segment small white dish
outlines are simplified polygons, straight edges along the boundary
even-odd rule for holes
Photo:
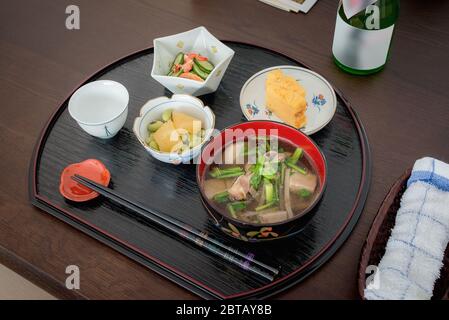
[[[161,97],[150,100],[141,108],[139,116],[134,120],[133,130],[138,140],[146,150],[150,154],[155,158],[163,162],[174,164],[186,163],[200,154],[203,144],[209,140],[213,133],[215,126],[215,116],[209,107],[205,106],[200,99],[188,95],[180,94],[174,94],[171,98],[165,97]],[[147,127],[150,122],[162,119],[162,113],[168,109],[180,111],[198,119],[202,121],[202,128],[205,129],[205,135],[201,144],[180,154],[176,153],[161,152],[149,147],[145,142],[149,135]]]
[[[199,27],[192,30],[170,36],[154,39],[154,57],[151,76],[169,90],[174,93],[179,94],[187,94],[197,96],[209,93],[216,91],[227,68],[231,60],[234,55],[234,51],[225,45],[216,38],[204,27]],[[204,82],[177,77],[167,76],[175,57],[180,52],[188,53],[193,52],[206,56],[212,62],[215,67]]]
[[[275,66],[263,70],[250,77],[242,87],[240,95],[240,106],[245,117],[249,120],[270,120],[280,122],[284,122],[266,108],[265,97],[265,84],[268,71],[279,69],[285,74],[293,77],[305,88],[306,92],[307,110],[306,109],[307,122],[306,126],[300,129],[305,134],[310,135],[317,132],[326,126],[331,120],[335,113],[337,105],[337,98],[334,90],[327,80],[320,75],[314,72],[304,68],[293,66]]]
[[[77,90],[71,97],[68,104],[68,111],[72,118],[77,121],[78,125],[89,134],[96,137],[104,139],[113,138],[123,126],[126,120],[128,112],[129,93],[123,85],[117,82],[109,80],[99,80],[88,83]]]

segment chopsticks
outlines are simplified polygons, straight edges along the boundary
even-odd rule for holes
[[[242,268],[258,275],[272,282],[275,276],[279,273],[279,270],[252,258],[252,255],[244,253],[234,248],[228,246],[212,238],[206,233],[202,232],[187,224],[165,215],[164,214],[151,211],[140,205],[132,202],[111,189],[95,182],[85,177],[76,174],[70,178],[87,187],[109,199],[125,207],[140,216],[164,228],[181,237],[190,241],[200,247]]]

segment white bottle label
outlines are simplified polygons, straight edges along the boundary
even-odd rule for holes
[[[344,21],[337,12],[337,18],[332,50],[335,57],[339,62],[348,67],[359,70],[369,70],[378,68],[386,63],[391,40],[394,28],[394,25],[384,29],[376,30],[365,30],[354,27]]]

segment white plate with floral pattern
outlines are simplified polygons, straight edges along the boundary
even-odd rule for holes
[[[285,74],[294,77],[298,82],[306,91],[306,95],[307,107],[306,111],[307,123],[304,127],[299,129],[305,134],[310,135],[317,132],[326,126],[331,120],[335,113],[337,104],[337,98],[334,90],[330,83],[320,75],[310,70],[304,68],[293,66],[275,66],[263,70],[250,77],[242,88],[240,95],[240,106],[245,117],[249,120],[270,120],[280,122],[284,122],[266,108],[265,101],[265,83],[268,72],[279,68]]]

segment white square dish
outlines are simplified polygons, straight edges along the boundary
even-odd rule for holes
[[[206,28],[202,26],[185,32],[165,37],[154,39],[154,58],[151,76],[169,90],[174,93],[179,93],[197,96],[209,93],[216,91],[225,72],[235,52],[212,35]],[[207,78],[202,82],[194,80],[171,76],[167,76],[175,57],[180,52],[188,53],[193,52],[198,53],[208,58],[211,63],[215,66]]]

